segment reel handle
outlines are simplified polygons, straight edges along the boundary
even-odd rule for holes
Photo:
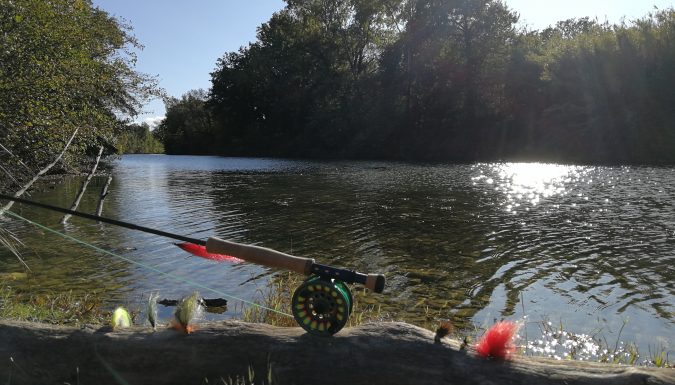
[[[314,259],[293,256],[288,254],[264,247],[242,244],[225,240],[215,237],[209,237],[206,243],[206,250],[210,253],[232,255],[250,262],[270,267],[285,269],[306,275],[311,274],[311,267],[316,263]]]
[[[382,293],[384,289],[385,283],[385,276],[382,274],[367,274],[366,282],[365,282],[364,286],[369,289],[377,293]]]

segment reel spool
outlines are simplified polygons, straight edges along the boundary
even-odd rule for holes
[[[349,289],[346,284],[338,280],[325,278],[318,276],[312,276],[296,289],[292,298],[292,313],[299,325],[309,333],[322,336],[330,336],[336,333],[345,326],[352,311],[353,298]]]

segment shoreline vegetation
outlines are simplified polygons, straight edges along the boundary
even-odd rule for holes
[[[657,9],[641,18],[612,24],[587,18],[565,20],[540,31],[517,26],[518,12],[506,3],[494,0],[434,1],[291,1],[258,29],[257,40],[219,59],[212,74],[210,90],[194,90],[166,101],[166,117],[154,133],[163,143],[167,154],[201,154],[295,158],[368,159],[455,162],[494,161],[536,161],[583,164],[675,164],[675,93],[675,9]]]
[[[152,152],[162,150],[145,125],[131,124],[131,117],[137,116],[147,101],[163,95],[156,78],[135,70],[136,50],[143,48],[130,31],[132,27],[94,6],[91,1],[51,0],[47,1],[17,0],[0,3],[0,92],[0,191],[15,191],[33,178],[41,169],[47,174],[72,174],[87,171],[101,150],[104,158],[122,150],[128,152]]]

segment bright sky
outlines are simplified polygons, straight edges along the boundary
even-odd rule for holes
[[[283,8],[285,4],[282,0],[259,0],[237,1],[209,0],[188,1],[182,0],[93,0],[94,4],[115,16],[126,20],[134,27],[134,34],[146,48],[138,54],[137,71],[158,76],[162,87],[171,95],[177,97],[192,89],[210,87],[210,74],[215,68],[217,59],[227,52],[233,51],[255,40],[256,28],[270,18],[274,12]],[[644,16],[656,6],[662,9],[674,6],[675,0],[505,0],[508,6],[520,14],[522,24],[534,29],[542,29],[560,20],[576,17],[596,17],[601,21],[618,22],[623,15],[629,20]],[[144,114],[139,117],[140,121],[156,122],[163,117],[165,111],[163,103],[157,100],[148,105]]]
[[[607,21],[611,23],[618,22],[625,16],[627,21],[645,16],[656,6],[661,9],[672,7],[675,1],[671,0],[503,0],[509,7],[520,14],[520,23],[528,26],[532,29],[542,29],[563,20],[588,16],[592,18],[596,17],[601,22]]]

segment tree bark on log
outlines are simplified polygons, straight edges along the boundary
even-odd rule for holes
[[[109,175],[105,184],[101,191],[101,192],[97,206],[96,213],[97,216],[101,216],[102,212],[103,206],[104,201],[108,194],[108,189],[111,183],[113,178],[112,175]]]
[[[253,371],[255,384],[268,383],[267,377],[270,372],[274,384],[367,384],[372,385],[425,384],[579,384],[675,384],[675,370],[525,357],[517,357],[507,362],[481,359],[469,352],[459,350],[459,341],[444,339],[439,345],[433,342],[434,334],[428,330],[403,323],[376,323],[345,329],[331,338],[313,336],[298,328],[285,328],[231,321],[198,325],[196,333],[187,335],[171,330],[153,331],[149,328],[135,327],[112,332],[109,328],[67,327],[5,320],[0,322],[0,380],[15,384],[61,384],[65,383],[98,384],[190,384],[223,383],[220,379],[248,378],[249,369]]]
[[[79,129],[75,129],[75,130],[62,151],[53,162],[48,165],[37,173],[31,181],[30,181],[14,194],[14,197],[19,197],[33,185],[40,177],[46,173],[57,163],[58,163],[63,156],[66,152],[76,135]],[[14,202],[11,201],[0,210],[0,216],[4,215],[4,212],[8,210],[13,206]]]
[[[81,200],[86,190],[88,185],[95,173],[101,158],[105,146],[101,146],[100,148],[93,167],[91,171],[83,182],[81,187],[75,200],[69,210],[75,211],[78,207]],[[71,216],[70,214],[65,214],[60,223],[65,224]]]

